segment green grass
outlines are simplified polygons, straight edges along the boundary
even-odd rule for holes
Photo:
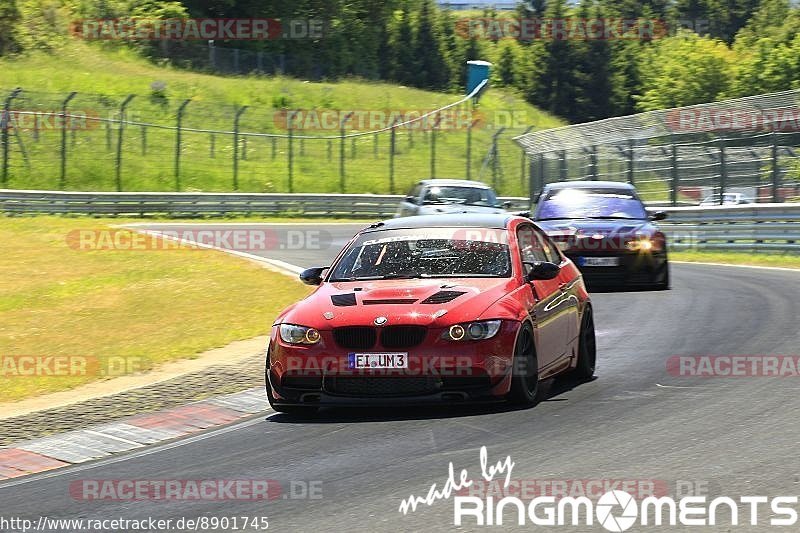
[[[800,255],[782,254],[729,252],[715,251],[697,251],[690,250],[686,251],[670,251],[670,259],[676,261],[717,263],[773,267],[794,268],[800,269]]]
[[[76,42],[54,55],[34,54],[0,61],[2,91],[20,86],[24,90],[13,106],[20,110],[57,112],[69,91],[78,91],[69,108],[105,118],[115,117],[125,95],[136,94],[126,110],[129,120],[162,126],[175,126],[178,105],[191,97],[182,125],[187,128],[232,132],[237,106],[250,106],[241,117],[240,131],[281,134],[287,133],[277,115],[282,109],[351,110],[431,110],[458,100],[461,95],[426,91],[384,83],[350,80],[333,83],[316,83],[276,76],[215,76],[153,65],[127,49],[112,49]],[[563,125],[557,119],[526,103],[519,95],[490,88],[481,99],[478,111],[484,119],[473,131],[471,154],[471,178],[494,182],[502,195],[520,195],[527,192],[527,184],[521,174],[521,150],[510,140],[528,125],[541,129]],[[174,130],[156,127],[128,126],[123,132],[120,175],[123,191],[174,190],[176,186],[174,174],[176,137]],[[90,120],[88,126],[67,134],[66,190],[114,190],[118,129]],[[228,191],[233,189],[233,137],[232,133],[183,132],[180,171],[180,189],[190,191]],[[35,133],[32,128],[23,129],[11,139],[10,174],[8,188],[59,189],[61,132],[53,127]],[[238,188],[244,192],[284,192],[289,190],[289,143],[285,138],[251,137],[240,138]],[[345,192],[386,193],[390,190],[390,134],[349,139],[345,141]],[[336,192],[340,191],[339,139],[294,139],[292,187],[295,192]],[[415,181],[431,176],[431,133],[426,131],[399,131],[396,137],[395,192],[402,193]],[[465,129],[441,130],[436,135],[435,173],[437,177],[466,177],[467,137]],[[501,126],[508,126],[498,144],[500,164],[493,176],[491,168],[480,169],[491,145],[491,139]],[[307,136],[338,135],[338,130],[306,130]],[[166,85],[162,93],[151,89],[154,81]]]
[[[70,231],[81,229],[105,229],[119,221],[37,217],[21,219],[0,218],[0,239],[7,244],[0,258],[0,356],[82,356],[104,360],[114,357],[133,362],[143,369],[176,359],[189,358],[208,349],[267,333],[274,318],[283,307],[305,295],[307,288],[259,265],[224,253],[203,250],[135,251],[82,251],[71,248],[67,240]],[[104,377],[96,373],[83,376],[0,377],[0,403],[71,388]]]

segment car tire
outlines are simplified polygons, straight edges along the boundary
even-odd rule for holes
[[[586,381],[591,380],[594,376],[596,368],[596,342],[594,325],[592,307],[587,307],[583,315],[579,336],[578,356],[576,366],[572,373],[575,378],[582,381]]]
[[[669,263],[665,261],[664,266],[664,273],[662,281],[658,282],[654,282],[654,290],[670,290],[670,274]]]
[[[512,367],[511,388],[506,398],[512,405],[531,406],[537,404],[539,388],[539,381],[538,360],[536,354],[533,331],[529,324],[525,323],[521,327],[515,346]]]
[[[269,369],[270,365],[269,360],[269,350],[267,354],[265,370],[265,385],[266,395],[271,408],[276,412],[299,417],[310,417],[317,413],[319,407],[313,406],[286,406],[277,404],[272,392],[272,387],[269,378]]]

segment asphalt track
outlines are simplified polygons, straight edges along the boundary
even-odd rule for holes
[[[777,270],[674,264],[672,291],[594,294],[599,356],[597,379],[589,383],[552,382],[547,386],[545,400],[533,409],[513,410],[502,407],[480,407],[407,409],[327,410],[314,420],[298,421],[274,413],[219,431],[141,452],[0,485],[0,517],[105,518],[172,518],[207,516],[268,516],[271,531],[453,531],[453,502],[440,501],[405,515],[398,511],[401,500],[412,494],[424,497],[434,482],[441,486],[447,478],[449,461],[476,479],[480,477],[479,448],[486,445],[490,463],[512,456],[514,480],[657,480],[673,490],[680,483],[703,487],[712,495],[798,495],[800,491],[800,430],[798,378],[754,377],[724,378],[676,377],[666,370],[667,359],[675,355],[711,355],[800,354],[800,273]],[[85,479],[238,479],[277,479],[286,488],[291,481],[322,482],[322,499],[279,499],[269,502],[229,501],[171,502],[158,501],[82,502],[69,497],[70,482]],[[304,266],[326,263],[356,226],[308,226],[330,233],[332,245],[324,249],[260,251],[263,255]],[[551,529],[605,531],[597,523],[592,527],[557,527]],[[535,529],[531,524],[494,529]],[[741,525],[734,531],[765,530]],[[730,530],[725,528],[693,528],[699,531]],[[459,530],[482,529],[467,525]]]

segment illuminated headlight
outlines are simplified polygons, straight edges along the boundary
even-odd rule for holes
[[[286,343],[291,344],[304,344],[309,345],[316,344],[320,339],[320,335],[319,331],[313,328],[290,324],[281,324],[279,330],[281,339]]]
[[[442,338],[446,340],[458,341],[465,340],[482,340],[491,338],[495,336],[499,330],[501,325],[501,320],[489,320],[487,321],[481,321],[464,324],[457,324],[450,327],[449,330],[443,333]]]
[[[626,248],[633,251],[650,252],[653,248],[653,242],[648,239],[639,239],[637,240],[631,240],[626,243]]]

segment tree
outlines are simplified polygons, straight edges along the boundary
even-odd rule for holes
[[[0,56],[8,54],[17,51],[17,44],[15,36],[17,25],[20,19],[20,14],[15,0],[7,0],[0,4]]]
[[[436,31],[436,8],[432,0],[424,0],[420,8],[416,35],[415,35],[412,55],[416,60],[416,72],[414,78],[416,86],[424,88],[442,89],[448,86],[448,69],[440,48],[439,37]]]
[[[664,39],[653,44],[644,52],[640,69],[642,76],[641,96],[636,97],[639,109],[643,111],[689,105],[709,102],[725,98],[730,92],[733,80],[735,59],[734,53],[720,40],[702,37],[688,31],[684,31],[675,36]]]

